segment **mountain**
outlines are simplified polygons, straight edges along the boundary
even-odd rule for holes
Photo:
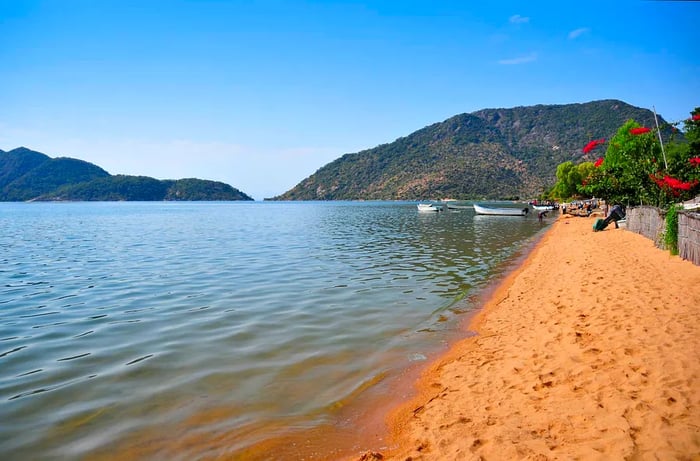
[[[251,197],[225,183],[198,179],[162,180],[141,176],[111,175],[100,167],[88,162],[71,158],[52,158],[44,154],[22,147],[6,152],[0,150],[0,201],[24,201],[33,200],[56,201],[105,201],[218,200],[253,200]]]
[[[616,100],[602,100],[585,103],[518,107],[507,109],[486,109],[454,116],[442,122],[433,124],[390,143],[356,153],[347,154],[324,166],[290,190],[270,200],[413,200],[446,198],[467,199],[492,199],[536,196],[555,183],[557,165],[568,160],[576,161],[594,160],[602,151],[584,155],[581,148],[592,139],[609,138],[630,118],[646,126],[655,127],[653,112]],[[660,124],[665,122],[659,117]]]

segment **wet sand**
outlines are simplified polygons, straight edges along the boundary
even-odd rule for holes
[[[418,381],[416,396],[390,413],[387,420],[392,434],[389,448],[368,446],[360,459],[418,460],[583,459],[700,459],[700,267],[654,247],[652,241],[624,229],[609,228],[601,232],[592,232],[594,218],[564,217],[560,217],[521,266],[505,279],[468,327],[479,334],[458,342],[446,355],[426,369]]]

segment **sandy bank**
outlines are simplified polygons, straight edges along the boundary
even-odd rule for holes
[[[479,334],[457,344],[443,359],[426,370],[418,384],[418,396],[392,413],[388,419],[395,443],[392,450],[380,453],[384,459],[400,460],[537,459],[700,459],[700,268],[656,248],[649,240],[626,230],[610,227],[602,232],[592,233],[593,218],[563,218],[559,219],[520,268],[505,280],[470,326]]]

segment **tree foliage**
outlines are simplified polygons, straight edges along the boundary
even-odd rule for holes
[[[630,205],[649,204],[664,208],[671,204],[691,198],[700,192],[700,108],[696,108],[688,119],[661,128],[674,130],[674,136],[662,147],[657,129],[644,126],[632,119],[624,123],[608,143],[604,156],[598,159],[591,169],[586,161],[578,166],[586,170],[588,174],[581,174],[577,192],[586,196],[602,198],[609,202]],[[571,183],[577,180],[575,176],[563,174],[577,169],[570,161],[559,165],[557,172],[557,182],[552,192],[560,199],[575,197]],[[682,123],[685,127],[683,137],[676,127]],[[563,176],[558,175],[561,167]]]
[[[593,162],[583,162],[575,165],[571,160],[558,165],[556,175],[557,181],[553,187],[545,197],[557,200],[565,200],[571,198],[576,198],[580,196],[582,183],[594,172],[595,167]]]

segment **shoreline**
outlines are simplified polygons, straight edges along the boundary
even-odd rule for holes
[[[486,298],[465,329],[478,334],[459,341],[421,373],[411,399],[390,411],[387,418],[392,440],[388,448],[370,447],[359,459],[415,460],[444,459],[611,459],[634,458],[695,459],[700,456],[700,368],[696,351],[700,350],[700,267],[657,248],[646,238],[623,229],[610,228],[595,234],[592,229],[593,218],[560,216],[515,270],[511,271]]]
[[[299,430],[285,431],[272,437],[266,438],[236,452],[232,459],[244,459],[250,461],[265,461],[275,459],[306,459],[320,461],[341,460],[352,461],[367,447],[386,453],[395,448],[394,441],[386,420],[388,414],[417,396],[416,383],[424,372],[448,353],[456,343],[475,334],[469,326],[474,318],[479,315],[485,304],[513,273],[519,269],[551,229],[553,224],[549,223],[547,227],[531,238],[526,244],[498,266],[495,276],[474,293],[464,299],[463,303],[468,307],[447,334],[443,338],[442,345],[436,345],[427,361],[416,361],[407,366],[397,368],[358,389],[357,395],[343,400],[332,420],[320,425]],[[222,459],[230,459],[225,454]]]

